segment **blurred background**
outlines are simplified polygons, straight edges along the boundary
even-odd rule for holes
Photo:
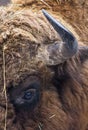
[[[0,0],[0,6],[3,5],[5,5],[9,3],[11,1],[9,0]]]

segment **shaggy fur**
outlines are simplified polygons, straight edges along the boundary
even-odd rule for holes
[[[60,40],[57,34],[52,27],[46,20],[41,12],[37,13],[34,13],[27,9],[23,10],[19,7],[14,9],[11,6],[7,8],[0,8],[0,130],[4,130],[5,121],[4,123],[5,117],[5,111],[6,105],[4,94],[2,93],[4,84],[3,83],[3,71],[4,69],[3,62],[5,59],[5,73],[6,81],[5,81],[7,89],[8,103],[7,126],[7,130],[65,130],[88,130],[88,46],[80,46],[76,55],[67,61],[62,64],[55,66],[50,67],[44,64],[43,60],[39,62],[36,60],[36,56],[37,50],[41,44],[50,44]],[[22,89],[20,84],[25,84],[27,77],[30,83],[33,79],[35,82],[37,78],[41,85],[40,92],[40,99],[36,106],[33,110],[28,109],[20,109],[18,112],[10,101],[11,96],[10,96],[10,91],[12,87],[18,87],[17,90]],[[3,52],[5,56],[3,59]]]
[[[49,10],[50,12],[55,14],[55,15],[63,17],[64,20],[72,26],[73,26],[73,27],[79,36],[80,36],[79,39],[80,40],[86,43],[87,45],[88,38],[87,40],[88,34],[88,23],[87,19],[88,15],[88,0],[21,0],[23,1],[19,0],[11,0],[13,1],[15,5],[20,5],[20,8],[22,5],[22,9],[25,7],[29,9],[29,8],[33,10],[34,12],[36,9],[36,12],[42,9],[42,8],[45,9]],[[28,7],[27,5],[28,3]]]

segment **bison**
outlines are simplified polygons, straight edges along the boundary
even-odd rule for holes
[[[59,21],[59,19],[56,19],[50,15],[47,11],[43,10],[36,13],[31,11],[27,8],[23,8],[23,9],[19,6],[14,6],[10,6],[6,7],[1,7],[0,10],[0,130],[46,130],[88,130],[88,46],[83,44],[78,43],[76,36],[63,25]]]

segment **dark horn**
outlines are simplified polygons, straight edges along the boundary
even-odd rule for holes
[[[58,32],[63,41],[64,42],[69,46],[67,47],[73,51],[72,54],[73,52],[76,53],[77,51],[77,45],[78,47],[77,41],[73,34],[67,29],[59,22],[56,20],[43,9],[42,11],[44,15],[53,27],[57,32],[57,34]]]
[[[67,29],[59,22],[56,20],[43,9],[42,11],[44,15],[56,31],[60,36],[61,37],[63,42],[59,42],[58,44],[58,42],[50,45],[50,44],[46,46],[45,47],[45,48],[42,55],[43,55],[45,60],[47,63],[47,64],[52,65],[56,65],[62,63],[68,59],[69,58],[70,58],[77,53],[78,48],[78,44],[76,39],[72,33]],[[47,56],[46,54],[47,51]]]

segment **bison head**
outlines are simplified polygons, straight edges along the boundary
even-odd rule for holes
[[[42,15],[37,15],[35,16],[29,15],[29,11],[22,11],[24,10],[15,12],[17,11],[10,12],[5,15],[7,21],[1,26],[2,31],[6,29],[6,31],[8,27],[10,34],[4,41],[4,47],[3,54],[5,61],[5,68],[6,83],[8,100],[8,104],[7,125],[7,129],[10,130],[69,130],[85,130],[87,127],[88,119],[87,112],[88,106],[88,102],[85,94],[82,87],[82,83],[81,72],[79,72],[81,65],[84,60],[88,58],[87,52],[86,48],[78,49],[77,41],[73,34],[60,23],[57,21],[44,10],[43,9],[43,13],[50,23],[50,25]],[[3,124],[3,120],[1,120],[1,127]],[[61,36],[62,42],[59,40]],[[81,56],[82,52],[84,56]],[[1,68],[4,65],[2,64]],[[3,82],[3,78],[1,81]],[[4,25],[4,29],[3,28]]]

